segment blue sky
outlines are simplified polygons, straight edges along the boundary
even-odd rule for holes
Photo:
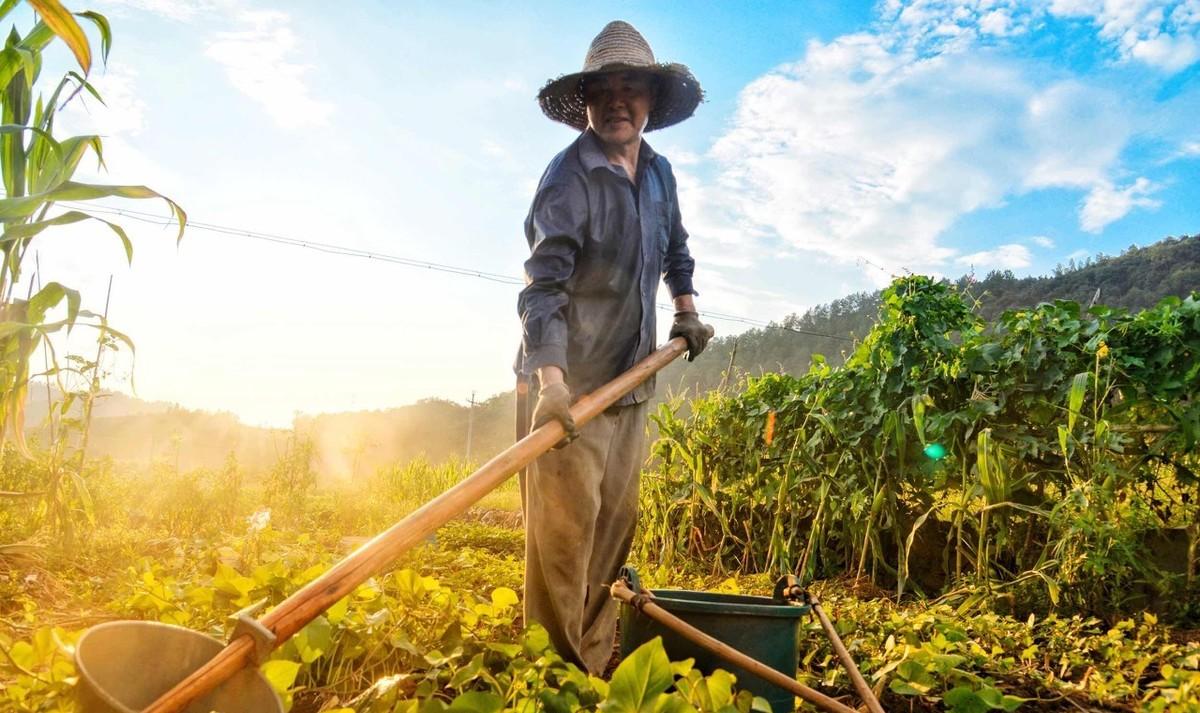
[[[768,321],[859,290],[875,289],[904,269],[948,276],[999,269],[1038,275],[1071,258],[1200,231],[1200,0],[1004,2],[553,3],[229,2],[222,0],[96,0],[114,25],[115,45],[108,67],[93,76],[109,106],[78,103],[68,110],[63,130],[105,134],[109,172],[95,180],[146,183],[182,203],[194,220],[517,276],[526,251],[520,227],[538,175],[574,133],[542,117],[533,96],[548,78],[578,69],[591,38],[610,19],[626,19],[642,30],[660,59],[688,63],[709,95],[692,120],[646,137],[674,163],[697,269],[699,307]],[[519,330],[512,286],[192,230],[177,249],[166,229],[126,220],[137,245],[133,266],[94,228],[68,229],[42,247],[43,276],[77,286],[98,310],[109,273],[115,274],[112,319],[137,341],[137,393],[197,408],[233,411],[252,423],[286,424],[294,413],[390,407],[432,395],[460,400],[508,389]],[[128,377],[130,363],[113,360],[115,381]],[[713,320],[724,335],[745,326]],[[65,70],[65,56],[44,72]]]

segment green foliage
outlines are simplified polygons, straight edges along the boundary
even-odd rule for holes
[[[362,713],[429,710],[688,711],[764,712],[765,703],[737,690],[737,679],[722,670],[705,676],[688,661],[669,662],[658,641],[650,641],[621,663],[609,681],[585,674],[552,651],[546,631],[519,622],[520,562],[490,553],[485,547],[513,536],[477,525],[455,524],[439,544],[411,553],[393,570],[374,578],[305,627],[262,667],[287,700],[309,711],[321,707]],[[1068,699],[1083,707],[1183,710],[1199,704],[1200,647],[1177,640],[1151,615],[1105,623],[1096,618],[1052,615],[1020,619],[990,612],[972,613],[943,604],[897,605],[885,599],[856,600],[832,582],[817,589],[868,680],[881,689],[887,710],[939,708],[952,711],[1033,710]],[[227,616],[251,601],[277,602],[321,572],[338,557],[337,533],[282,531],[268,525],[245,527],[242,533],[177,539],[165,549],[132,562],[103,589],[108,605],[100,618],[143,618],[184,625],[223,638],[228,632]],[[0,709],[19,711],[53,710],[70,695],[74,677],[71,647],[81,631],[46,624],[51,611],[19,591],[10,601],[22,605],[0,620]],[[851,685],[815,620],[801,624],[799,679],[833,695],[853,695]],[[726,580],[695,579],[660,570],[648,572],[658,585],[762,593],[771,583],[765,576]],[[126,531],[127,544],[143,545],[143,539]]]
[[[475,469],[469,464],[453,458],[436,466],[422,455],[402,464],[394,464],[380,468],[371,477],[368,487],[371,491],[394,502],[410,501],[418,504],[422,504],[441,494],[468,476]]]
[[[955,280],[955,285],[968,295],[982,317],[993,321],[1006,310],[1030,308],[1040,303],[1061,300],[1090,304],[1099,290],[1101,303],[1132,310],[1151,308],[1166,296],[1182,297],[1200,289],[1200,235],[1164,239],[1144,247],[1132,246],[1117,256],[1100,256],[1058,266],[1050,276],[1017,278],[1011,271],[993,271],[985,276],[967,275]],[[815,355],[822,355],[829,363],[840,365],[854,350],[852,339],[861,339],[873,328],[881,303],[881,292],[854,294],[785,318],[769,328],[749,330],[713,340],[702,357],[694,363],[676,362],[659,374],[659,385],[694,394],[736,384],[739,373],[753,375],[776,372],[803,375],[809,368]],[[733,375],[726,374],[727,367],[733,364]],[[717,321],[718,327],[736,325]]]
[[[314,469],[314,445],[312,439],[294,429],[290,434],[282,452],[267,474],[266,485],[271,504],[289,513],[296,513],[308,495],[316,484],[316,473]]]
[[[31,369],[30,358],[52,333],[73,327],[80,317],[90,318],[103,335],[114,335],[127,342],[125,337],[109,327],[105,320],[81,309],[81,297],[76,291],[55,282],[47,282],[23,300],[13,295],[33,240],[47,228],[89,220],[101,223],[119,239],[128,259],[132,257],[132,245],[122,226],[75,209],[50,216],[57,202],[116,197],[139,199],[161,198],[167,202],[182,234],[186,216],[176,203],[145,187],[82,184],[71,180],[89,150],[103,166],[103,146],[100,136],[55,137],[56,112],[84,92],[100,99],[86,78],[92,63],[90,41],[75,17],[89,21],[99,31],[105,60],[111,44],[111,30],[105,17],[91,11],[73,15],[56,0],[28,0],[40,19],[24,37],[13,27],[0,54],[0,166],[5,197],[0,198],[0,250],[4,255],[0,268],[0,442],[9,435],[24,452],[24,411]],[[46,99],[36,92],[43,63],[43,52],[56,35],[69,47],[84,75],[68,71]],[[18,3],[10,2],[0,6],[0,18],[10,13]],[[52,319],[49,313],[65,306],[66,316]]]
[[[1136,315],[1099,306],[1086,315],[1076,303],[1062,302],[1006,313],[990,326],[975,315],[955,287],[909,276],[883,292],[880,321],[841,368],[817,359],[804,377],[772,374],[750,379],[740,394],[715,393],[694,402],[686,419],[665,405],[655,417],[661,436],[654,448],[655,466],[643,481],[641,548],[644,558],[664,563],[695,561],[715,572],[800,571],[811,578],[847,572],[907,591],[915,587],[930,592],[970,578],[989,588],[1040,583],[1049,602],[1104,612],[1196,586],[1191,562],[1166,571],[1149,539],[1172,528],[1185,529],[1194,543],[1197,519],[1196,439],[1200,431],[1200,300],[1171,298]],[[946,457],[934,461],[921,453],[930,441],[946,446]],[[773,440],[765,439],[768,419],[774,419]]]
[[[522,532],[471,522],[454,522],[440,530],[436,540],[414,550],[317,618],[278,650],[263,669],[297,710],[376,712],[443,710],[615,710],[748,712],[765,710],[724,671],[704,675],[687,661],[669,662],[656,641],[622,662],[609,681],[583,673],[552,650],[547,633],[520,621]],[[350,522],[324,516],[332,495],[320,492],[303,497],[297,517],[281,518],[262,510],[262,484],[249,481],[221,527],[186,517],[185,493],[210,497],[219,473],[185,473],[180,478],[201,484],[174,497],[140,502],[140,513],[123,505],[148,487],[121,472],[95,474],[98,521],[87,546],[0,569],[0,710],[43,711],[64,707],[74,681],[71,646],[85,625],[114,618],[148,619],[183,625],[222,638],[229,634],[229,614],[258,599],[274,605],[320,574],[356,544],[344,541]],[[882,690],[885,709],[1007,710],[1024,700],[1022,711],[1069,698],[1080,706],[1182,711],[1197,704],[1200,650],[1149,615],[1111,621],[1067,614],[1018,618],[979,609],[966,600],[896,604],[886,599],[856,599],[834,581],[816,588],[867,679]],[[852,688],[815,620],[801,626],[799,678],[833,695],[853,696]],[[771,590],[770,575],[712,576],[642,565],[650,586],[761,593]],[[145,477],[170,489],[183,486],[162,480],[173,471],[165,465]],[[395,502],[393,519],[408,505]]]

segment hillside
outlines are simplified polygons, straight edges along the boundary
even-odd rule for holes
[[[395,409],[299,416],[294,428],[313,440],[317,471],[325,477],[356,478],[380,466],[423,455],[435,462],[465,455],[470,422],[473,460],[483,460],[513,441],[514,398],[510,391],[478,403],[473,414],[467,406],[442,399],[429,399]],[[97,401],[89,453],[127,462],[166,461],[182,468],[219,468],[231,452],[248,472],[263,472],[287,451],[291,432],[244,425],[233,414],[201,412],[116,394]],[[956,282],[977,300],[976,310],[989,319],[1007,309],[1063,298],[1089,303],[1099,289],[1101,304],[1130,309],[1149,307],[1163,297],[1200,291],[1200,236],[1167,239],[1143,248],[1132,247],[1118,256],[1105,256],[1060,266],[1050,276],[1017,278],[1010,272],[992,272],[981,279],[965,276]],[[855,338],[864,336],[877,319],[880,293],[857,293],[784,319],[780,324],[716,339],[697,363],[675,362],[659,376],[659,399],[686,391],[690,394],[719,387],[730,363],[740,372],[779,371],[798,375],[806,371],[814,353],[839,364]],[[45,414],[45,390],[31,389],[28,422],[34,435]]]
[[[1033,306],[1058,299],[1073,300],[1085,305],[1095,303],[1131,310],[1148,308],[1167,296],[1183,296],[1200,290],[1200,235],[1165,239],[1145,247],[1132,246],[1117,256],[1100,255],[1059,266],[1048,276],[1018,278],[1010,271],[993,271],[981,279],[970,275],[959,278],[956,284],[976,300],[976,312],[990,320],[1008,309]],[[802,315],[792,315],[766,329],[752,329],[737,335],[715,339],[701,359],[690,365],[680,362],[669,366],[660,376],[660,393],[668,386],[678,393],[686,388],[691,394],[718,387],[730,362],[741,371],[755,374],[773,370],[797,375],[807,371],[813,354],[822,354],[830,363],[840,364],[853,343],[850,339],[864,337],[877,318],[880,292],[855,294],[812,309]],[[826,337],[800,333],[789,329],[831,335]]]

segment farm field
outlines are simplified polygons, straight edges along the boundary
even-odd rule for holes
[[[1195,629],[1195,487],[1189,405],[1194,392],[1200,304],[1189,297],[1134,314],[1062,303],[1007,313],[994,325],[976,319],[959,292],[924,278],[905,278],[885,291],[880,321],[843,367],[816,366],[805,376],[766,375],[657,414],[658,440],[644,474],[635,562],[651,586],[767,594],[780,572],[798,572],[821,594],[861,668],[891,710],[1193,710],[1200,705],[1200,644]],[[278,602],[362,541],[467,475],[468,465],[419,462],[385,468],[353,485],[318,487],[302,433],[270,472],[249,478],[232,459],[221,471],[178,472],[163,462],[146,472],[126,472],[100,460],[86,474],[88,500],[67,489],[59,519],[48,521],[45,501],[6,509],[1,531],[12,542],[1,551],[3,701],[17,711],[53,710],[68,703],[74,681],[70,645],[88,624],[115,618],[152,619],[226,636],[229,615],[262,598]],[[609,681],[581,674],[548,650],[545,632],[524,628],[520,616],[523,541],[513,481],[320,617],[275,653],[262,669],[294,710],[748,710],[761,707],[722,673],[704,677],[651,644],[615,668]],[[800,642],[801,680],[843,697],[853,692],[815,622],[808,622]],[[31,489],[44,474],[12,452],[4,459],[3,489]],[[1025,385],[996,389],[1007,378]]]
[[[530,66],[424,91],[425,65],[394,75],[379,47],[404,47],[395,16],[292,17],[272,9],[245,11],[228,26],[223,5],[128,2],[115,14],[139,29],[138,70],[99,76],[114,42],[109,17],[53,0],[0,2],[0,19],[13,21],[0,59],[0,713],[78,711],[86,691],[74,654],[89,627],[121,619],[172,624],[228,641],[237,615],[292,615],[293,628],[267,623],[286,640],[261,649],[261,673],[291,713],[767,713],[771,706],[727,672],[669,659],[660,639],[620,656],[600,675],[585,674],[554,651],[549,634],[522,617],[524,533],[515,478],[368,577],[357,563],[312,587],[323,607],[277,606],[364,543],[468,477],[480,461],[510,442],[516,393],[498,306],[539,281],[572,311],[565,283],[587,273],[568,225],[559,276],[536,280],[485,263],[511,258],[495,238],[534,174],[530,147],[559,139],[512,128],[494,136],[448,117],[525,125],[509,96],[529,92]],[[918,42],[906,51],[838,32],[931,20],[930,39],[953,25],[935,7],[881,3],[874,22],[858,18],[807,38],[804,56],[744,70],[710,105],[737,108],[693,151],[681,145],[680,186],[691,197],[724,197],[695,243],[714,250],[713,290],[730,302],[769,302],[775,315],[821,295],[873,286],[783,321],[697,310],[685,229],[692,208],[661,199],[636,225],[654,226],[675,270],[674,305],[655,305],[646,278],[654,241],[629,242],[642,248],[637,347],[650,346],[658,308],[675,312],[642,462],[632,561],[646,585],[766,596],[783,574],[797,577],[823,600],[836,628],[887,711],[1200,711],[1200,236],[1184,236],[1076,265],[1097,237],[1132,211],[1166,235],[1192,217],[1187,210],[1199,150],[1187,112],[1195,87],[1169,77],[1195,64],[1200,14],[1148,4],[1137,20],[1106,17],[1102,42],[1120,34],[1121,55],[1098,54],[1075,69],[1102,67],[1113,96],[1147,75],[1123,75],[1123,61],[1159,61],[1158,90],[1110,106],[1143,107],[1151,124],[1076,130],[1104,92],[1046,61],[1049,43],[1006,70],[1000,64],[936,80],[979,33],[954,30],[956,49]],[[95,411],[121,385],[131,389],[136,336],[95,299],[98,233],[120,258],[134,258],[127,222],[174,237],[176,255],[157,254],[157,295],[144,289],[123,306],[147,334],[159,391],[151,402],[124,395],[102,425]],[[622,61],[562,85],[585,114],[628,101],[667,116],[661,82]],[[1037,10],[1010,31],[1000,8],[977,19],[989,62],[1003,63],[1006,43],[1110,14],[1061,2]],[[856,707],[861,702],[816,620],[802,621],[798,681]],[[503,298],[243,249],[246,240],[375,269],[417,269],[510,290]],[[844,76],[872,121],[816,135],[804,124]],[[190,219],[175,199],[126,177],[131,167],[274,232]],[[993,134],[936,145],[975,115],[940,111],[951,106],[1028,108]],[[187,108],[175,133],[131,141],[200,87],[222,122]],[[540,406],[567,427],[572,386],[544,379]],[[181,394],[226,409],[225,399],[262,420],[244,425],[234,412],[205,413],[177,406],[161,394]],[[107,169],[105,140],[135,158],[122,183],[90,183]],[[914,93],[937,97],[938,112],[911,105],[899,117],[886,115],[913,76],[923,79]],[[177,270],[185,232],[206,231],[204,261]],[[1052,188],[1078,215],[1053,215],[1054,206],[1004,212]],[[422,38],[459,64],[514,52],[459,53],[438,33]],[[477,378],[494,394],[464,406],[443,396]],[[1016,276],[1055,251],[1071,262],[1052,277]],[[341,106],[303,82],[311,74],[347,90]],[[712,333],[700,318],[736,324],[694,368]],[[332,27],[353,52],[318,45],[312,28]],[[1001,82],[1012,95],[977,96],[954,87]],[[150,201],[165,217],[95,201]],[[249,662],[253,645],[242,635],[227,662]],[[704,95],[690,70],[678,80],[696,105]],[[138,75],[170,90],[156,97],[135,90]],[[624,157],[637,159],[644,120],[627,141]],[[521,33],[478,15],[506,43]],[[615,113],[599,126],[634,127],[634,115]],[[311,57],[356,56],[334,72]],[[567,367],[533,358],[524,365],[558,375]],[[42,277],[45,260],[80,288]],[[647,161],[613,175],[643,181]],[[279,132],[247,120],[256,104]],[[208,78],[181,83],[203,56]],[[484,104],[432,106],[467,93]],[[1106,249],[1131,233],[1127,223],[1105,237]],[[603,311],[579,331],[610,329]],[[524,446],[561,437],[544,426]],[[114,90],[115,118],[94,81]],[[786,111],[753,109],[768,95]],[[144,661],[119,661],[135,680]]]
[[[657,680],[681,679],[673,695],[652,687],[641,692],[656,710],[745,710],[752,702],[736,698],[725,675],[699,679],[680,662],[668,666],[661,651],[631,661],[642,671],[617,671],[610,683],[580,674],[548,651],[544,633],[523,629],[520,614],[523,538],[512,511],[483,507],[442,529],[436,537],[315,621],[262,667],[294,711],[525,710],[644,710],[648,702],[617,693],[619,678],[636,673]],[[196,501],[185,477],[163,487],[163,497],[133,518],[124,504],[138,485],[136,479],[97,489],[97,526],[84,547],[6,548],[2,559],[0,627],[0,709],[18,711],[70,710],[74,682],[70,646],[87,625],[115,618],[149,619],[178,624],[223,637],[230,629],[226,617],[260,597],[277,602],[357,544],[346,533],[363,534],[406,511],[405,487],[383,492],[388,505],[364,514],[360,494],[313,492],[282,510],[254,510],[263,494],[252,487],[223,500]],[[1200,644],[1149,613],[1111,619],[1069,614],[1015,615],[964,602],[909,599],[898,605],[884,590],[843,579],[823,580],[816,585],[846,642],[890,710],[1186,710],[1198,703]],[[667,569],[648,563],[641,569],[654,586],[769,594],[771,575],[712,575],[701,563]],[[805,620],[800,641],[802,680],[836,695],[852,696],[852,690],[815,622]],[[448,474],[420,468],[409,475],[441,480]]]

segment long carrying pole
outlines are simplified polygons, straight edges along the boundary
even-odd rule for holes
[[[854,709],[812,688],[800,683],[793,677],[782,673],[722,642],[679,619],[655,603],[653,599],[642,594],[635,594],[623,580],[618,580],[609,587],[613,597],[640,610],[643,614],[725,660],[755,675],[772,684],[789,691],[822,710],[832,713],[858,713]]]
[[[275,647],[282,644],[325,610],[444,524],[458,515],[560,441],[565,435],[562,425],[555,420],[539,428],[490,460],[470,476],[377,536],[282,602],[257,622],[275,636]],[[250,634],[244,634],[234,639],[213,658],[145,709],[142,713],[179,713],[190,703],[208,693],[255,660],[256,646]],[[688,350],[686,341],[678,336],[642,360],[617,378],[578,400],[570,410],[577,427],[587,423],[635,387]]]

